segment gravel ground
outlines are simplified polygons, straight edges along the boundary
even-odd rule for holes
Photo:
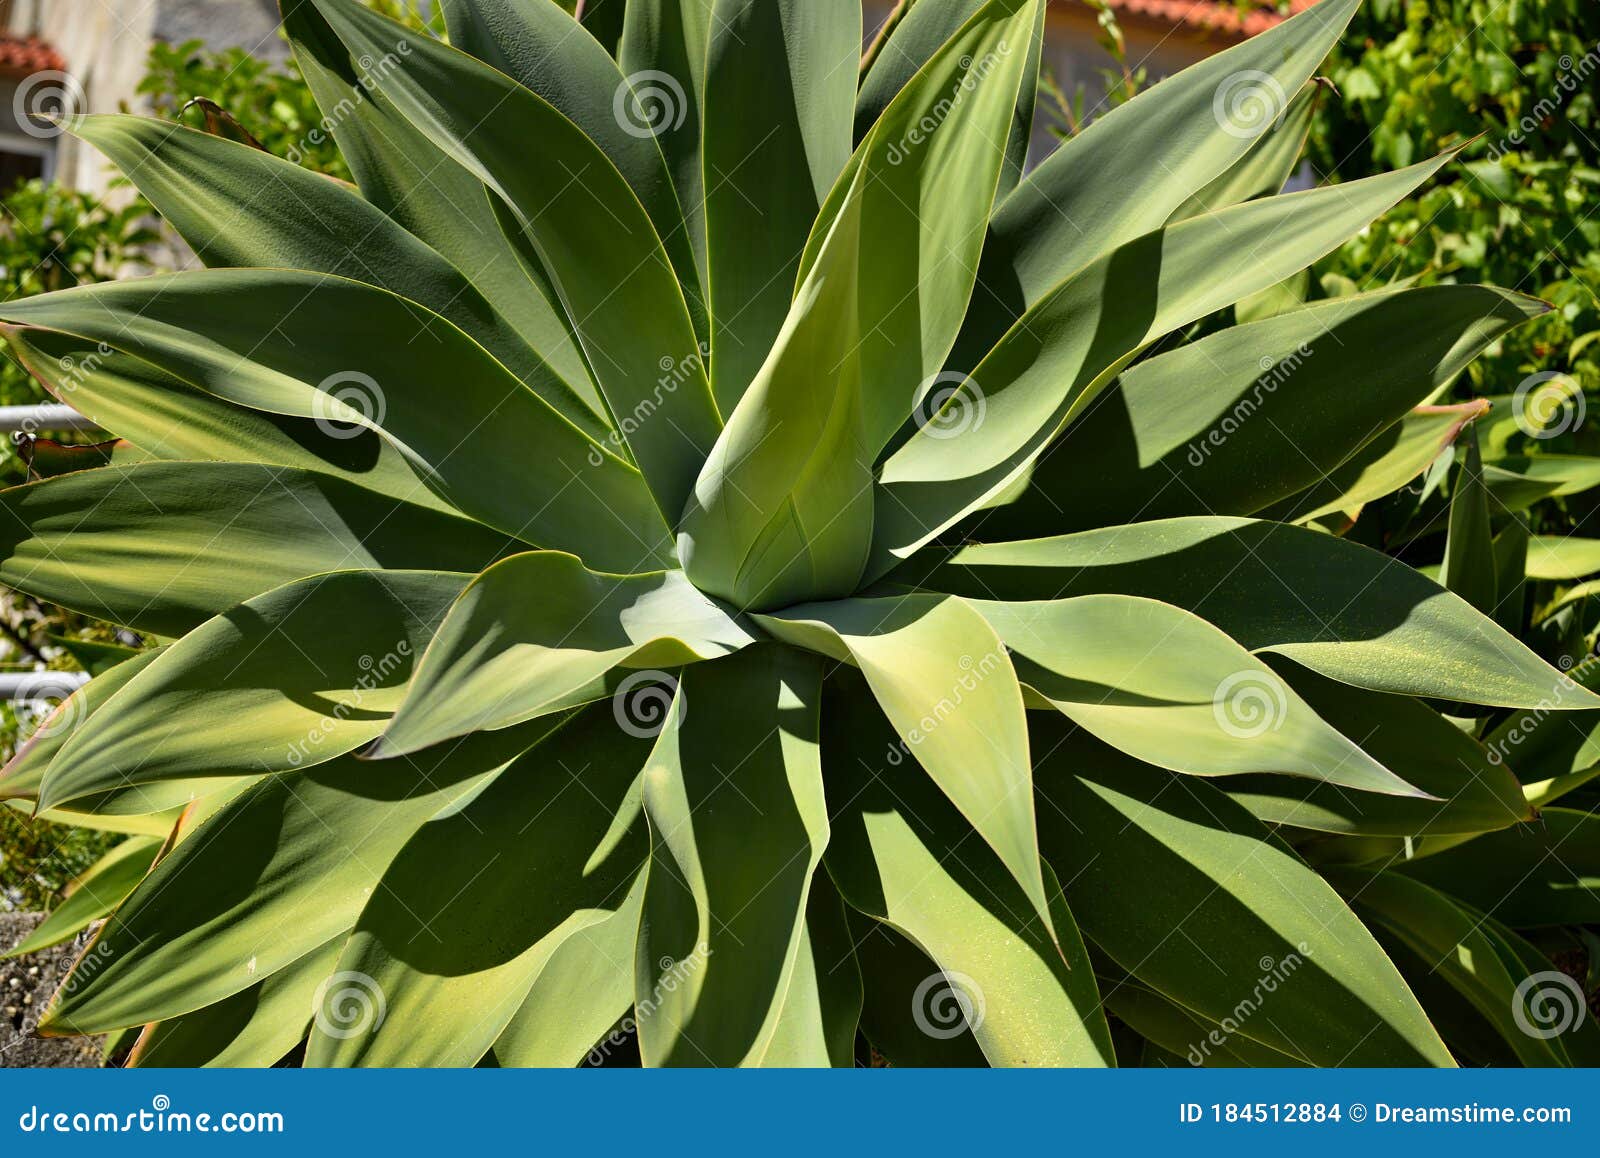
[[[33,1067],[66,1068],[101,1067],[102,1038],[41,1038],[32,1032],[40,1012],[61,981],[76,955],[77,946],[70,943],[37,954],[15,959],[0,960],[0,1068]],[[0,953],[21,942],[44,918],[38,913],[0,913]]]

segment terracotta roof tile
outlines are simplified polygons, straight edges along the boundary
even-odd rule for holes
[[[1260,3],[1256,6],[1242,6],[1223,0],[1107,0],[1113,9],[1178,26],[1242,37],[1253,36],[1282,22],[1286,18],[1274,4]],[[1310,7],[1317,0],[1291,0],[1290,8],[1295,14]]]
[[[19,37],[0,32],[0,74],[15,76],[27,76],[46,71],[67,71],[66,61],[52,46],[34,37]]]

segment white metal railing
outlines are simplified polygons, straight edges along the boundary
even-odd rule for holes
[[[101,429],[98,425],[69,406],[57,404],[22,406],[0,406],[0,433],[33,433],[39,431],[55,432],[74,431],[96,431]]]
[[[0,672],[0,700],[32,702],[53,699],[64,699],[86,683],[90,677],[85,672],[42,670],[31,672]]]
[[[57,404],[22,406],[0,406],[0,434],[47,432],[87,432],[101,430],[98,425],[69,406]],[[0,701],[29,702],[66,698],[88,681],[88,675],[82,672],[42,670],[33,672],[0,672]]]

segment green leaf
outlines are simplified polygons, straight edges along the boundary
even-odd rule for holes
[[[438,313],[475,338],[533,391],[593,438],[607,432],[603,408],[586,378],[573,384],[562,380],[478,291],[464,273],[348,187],[257,149],[161,121],[125,116],[92,116],[73,121],[71,131],[109,156],[208,266],[296,269],[340,275],[385,289]]]
[[[664,153],[675,184],[702,285],[706,283],[705,208],[709,194],[704,176],[701,150],[705,119],[707,54],[712,28],[727,15],[714,12],[717,0],[627,0],[617,52],[618,65],[633,90],[633,103],[620,106],[632,131],[655,138]],[[685,284],[693,284],[696,279],[684,276]]]
[[[304,1038],[318,988],[332,973],[345,939],[342,934],[251,987],[196,1011],[149,1026],[140,1037],[126,1064],[131,1068],[269,1068],[284,1059]]]
[[[417,44],[390,70],[372,77],[375,87],[434,142],[475,174],[516,213],[575,327],[612,415],[669,526],[674,525],[721,425],[703,369],[699,340],[674,267],[649,215],[603,150],[559,110],[539,96],[461,52],[428,40]],[[351,0],[313,0],[354,57],[381,58],[394,51],[397,26]]]
[[[901,738],[900,759],[914,758],[1009,869],[1049,928],[1050,914],[1034,823],[1030,759],[1022,691],[1004,644],[978,611],[961,599],[930,595],[800,605],[778,614],[755,617],[775,637],[859,667],[880,707]]]
[[[577,714],[496,777],[447,807],[416,832],[388,865],[345,946],[335,976],[382,999],[381,1014],[372,1016],[342,1006],[335,986],[322,993],[306,1057],[307,1066],[470,1066],[487,1053],[522,1005],[558,947],[584,927],[607,920],[623,909],[646,856],[647,842],[637,783],[650,746],[617,727],[607,707],[596,707]]]
[[[1600,570],[1600,540],[1567,535],[1536,535],[1529,538],[1527,576],[1534,579],[1571,580],[1583,578]]]
[[[521,84],[568,118],[605,153],[641,202],[673,257],[699,331],[704,310],[700,288],[705,275],[691,256],[685,211],[702,212],[700,196],[680,202],[653,117],[674,118],[687,105],[671,93],[667,109],[655,102],[661,90],[653,77],[630,82],[605,46],[578,31],[570,17],[556,5],[514,0],[452,0],[444,6],[452,44]],[[549,274],[541,262],[537,277],[549,285]]]
[[[1560,1066],[1570,1064],[1558,1037],[1546,1039],[1529,1034],[1517,1025],[1516,1014],[1526,1017],[1518,987],[1523,975],[1511,950],[1480,918],[1462,909],[1442,893],[1397,874],[1336,870],[1326,876],[1348,898],[1354,911],[1365,920],[1380,925],[1416,953],[1424,965],[1463,995],[1493,1026],[1525,1066]]]
[[[1310,1064],[1360,1066],[1454,1064],[1395,967],[1331,888],[1248,814],[1208,783],[1160,772],[1114,753],[1068,741],[1048,746],[1039,768],[1041,839],[1066,883],[1068,901],[1086,937],[1142,982],[1203,1017]]]
[[[597,566],[632,570],[639,561],[669,558],[665,527],[637,473],[582,434],[452,324],[422,307],[380,289],[338,277],[294,271],[241,269],[201,271],[88,286],[3,305],[0,316],[15,324],[63,331],[137,356],[199,388],[246,407],[319,420],[327,430],[355,424],[378,431],[400,448],[433,489],[473,518],[540,546],[578,551]],[[451,382],[456,421],[441,421],[438,383]],[[273,318],[275,341],[261,341],[261,317]]]
[[[369,81],[375,67],[391,68],[395,53],[367,59],[365,68],[348,52],[310,0],[280,0],[283,33],[294,50],[295,61],[332,129],[315,128],[318,133],[331,132],[367,200],[463,271],[562,379],[580,390],[591,375],[558,295],[545,283],[530,281],[507,238],[502,233],[482,182],[408,121]],[[415,37],[404,40],[408,52]]]
[[[158,648],[136,655],[98,674],[64,700],[36,726],[0,771],[0,799],[37,800],[45,776],[55,756],[104,704],[142,669],[154,660],[162,649]]]
[[[762,1063],[776,1068],[819,1067],[851,1068],[854,1064],[855,1041],[863,1003],[863,983],[842,901],[825,873],[813,877],[794,973],[778,1017],[777,1026]]]
[[[1074,417],[1083,412],[1137,353],[1155,339],[1286,278],[1338,246],[1430,178],[1454,155],[1445,154],[1408,169],[1330,187],[1251,202],[1170,226],[1131,241],[1072,274],[1036,303],[953,390],[938,419],[925,425],[883,464],[876,503],[875,574],[894,557],[904,557],[942,530],[1005,492]]]
[[[1293,1068],[1307,1065],[1300,1058],[1280,1052],[1226,1028],[1229,1023],[1210,1021],[1164,997],[1160,993],[1124,975],[1113,981],[1102,981],[1107,1009],[1137,1033],[1171,1054],[1174,1064],[1228,1068]]]
[[[573,1067],[605,1045],[602,1039],[633,1006],[634,958],[645,880],[641,872],[621,905],[610,915],[579,928],[552,950],[522,1004],[495,1041],[493,1055],[502,1067]]]
[[[78,473],[0,492],[5,528],[0,531],[0,582],[88,615],[161,635],[178,636],[257,594],[308,576],[347,568],[479,572],[511,545],[505,537],[468,521],[403,503],[316,472],[244,464],[155,462]]]
[[[788,649],[765,644],[719,662],[686,668],[644,775],[644,800],[651,831],[650,862],[637,952],[635,1000],[641,1057],[648,1066],[717,1066],[762,1064],[777,1037],[796,977],[806,980],[800,961],[810,883],[830,836],[817,744],[821,663]]]
[[[975,266],[1003,160],[1002,142],[1021,75],[1026,39],[1038,0],[991,0],[897,97],[841,176],[815,229],[795,299],[773,351],[743,396],[698,480],[681,528],[680,555],[695,584],[742,607],[770,608],[811,599],[846,596],[858,587],[872,533],[872,460],[916,408],[945,359],[971,296]]]
[[[49,1033],[94,1033],[176,1017],[203,1008],[249,988],[350,930],[389,862],[423,823],[536,742],[547,722],[513,733],[494,733],[401,766],[362,764],[348,757],[302,773],[265,778],[230,801],[166,855],[90,944],[48,1009],[42,1024]]]
[[[161,838],[134,836],[120,843],[71,883],[65,899],[29,936],[6,953],[0,955],[0,959],[34,953],[66,941],[110,913],[129,895],[148,872],[165,843]]]
[[[1103,592],[1159,599],[1198,614],[1252,651],[1271,650],[1335,679],[1376,690],[1494,705],[1566,710],[1596,706],[1595,697],[1549,666],[1490,620],[1403,563],[1366,548],[1315,531],[1238,517],[1170,519],[1018,543],[985,544],[966,548],[930,573],[924,585],[956,594],[1011,601],[1053,599]]]
[[[381,733],[401,700],[415,663],[469,577],[460,574],[387,570],[332,573],[289,584],[232,608],[188,633],[147,665],[69,739],[45,777],[38,807],[51,808],[118,787],[167,780],[260,775],[314,766],[355,750]]]
[[[854,114],[856,141],[863,139],[903,88],[945,43],[954,37],[982,6],[985,0],[947,0],[943,3],[907,4],[885,30],[887,35],[862,76]],[[1021,180],[1032,136],[1045,13],[1042,5],[1038,21],[1029,41],[1029,55],[1006,142],[1006,162],[999,185],[1000,199],[1006,198]]]
[[[892,1065],[901,1068],[982,1068],[989,1064],[973,1035],[961,1003],[965,995],[944,971],[913,942],[884,923],[851,912],[850,926],[861,971],[864,992],[860,1028],[870,1045]],[[931,1035],[917,1022],[916,1011],[924,1010],[923,1025],[933,1026],[937,1032]]]
[[[1112,1049],[1089,962],[1054,875],[1044,870],[1054,928],[1042,919],[1010,869],[974,836],[973,827],[914,769],[905,767],[901,744],[857,684],[831,684],[824,714],[824,764],[835,833],[827,855],[827,868],[849,905],[907,937],[937,964],[915,982],[908,999],[901,985],[893,994],[907,1005],[877,1015],[896,1020],[907,1017],[935,1043],[950,1041],[968,1026],[990,1064],[997,1066],[1111,1065]]]
[[[1321,4],[1241,44],[1206,59],[1095,118],[1084,131],[1060,147],[1020,184],[995,215],[980,274],[982,287],[960,347],[959,367],[971,367],[1014,321],[1044,298],[1062,278],[1093,260],[1165,225],[1175,212],[1255,149],[1259,138],[1307,82],[1338,39],[1361,0],[1325,0]]]
[[[566,707],[618,666],[671,668],[724,655],[754,641],[748,631],[675,571],[626,576],[602,575],[588,570],[572,555],[535,551],[504,559],[473,580],[453,607],[421,661],[409,693],[372,756],[393,757],[476,731],[506,727]],[[529,590],[541,593],[537,601],[527,599]]]
[[[1204,777],[1272,771],[1362,791],[1414,797],[1425,794],[1331,727],[1272,670],[1218,629],[1187,611],[1153,600],[1111,594],[1048,602],[1013,604],[971,601],[1011,652],[1021,681],[1089,733],[1149,764]]]
[[[105,346],[45,330],[18,330],[7,341],[14,354],[45,388],[108,430],[118,432],[149,456],[160,460],[244,462],[319,471],[406,502],[456,514],[461,513],[423,484],[418,473],[393,445],[371,430],[333,427],[325,422],[255,410],[209,394],[140,359]],[[112,465],[126,465],[130,455],[119,451],[112,455]]]
[[[1600,923],[1600,815],[1567,808],[1545,808],[1534,822],[1480,836],[1460,846],[1396,866],[1397,870],[1471,904],[1515,929]]]
[[[1301,156],[1313,124],[1321,92],[1321,85],[1313,79],[1295,94],[1279,117],[1255,139],[1244,156],[1173,211],[1167,223],[1215,211],[1262,196],[1277,195],[1301,167]],[[1275,100],[1277,95],[1269,86],[1263,92]]]
[[[1384,498],[1409,485],[1411,494],[1423,489],[1429,476],[1424,473],[1449,449],[1464,427],[1484,412],[1482,400],[1466,404],[1419,406],[1339,465],[1315,486],[1257,513],[1263,518],[1306,523],[1334,514],[1357,516],[1363,504]]]
[[[712,19],[706,67],[703,152],[711,325],[711,383],[721,412],[732,414],[742,394],[761,369],[787,318],[801,254],[820,207],[850,157],[855,74],[862,36],[861,6],[852,0],[719,0]]]
[[[988,538],[1006,538],[1195,514],[1251,514],[1321,483],[1461,372],[1483,348],[1513,326],[1548,311],[1543,302],[1487,287],[1452,285],[1405,291],[1388,291],[1320,302],[1271,319],[1236,326],[1134,365],[1052,444],[1036,465],[1020,501],[986,514],[981,529]],[[1397,348],[1395,333],[1411,337]]]
[[[1470,425],[1464,435],[1465,446],[1460,455],[1451,498],[1445,555],[1439,578],[1440,583],[1486,615],[1494,615],[1498,605],[1496,564],[1493,551],[1488,492],[1483,484],[1483,466],[1474,429]]]
[[[1318,675],[1280,657],[1272,666],[1321,718],[1360,744],[1370,756],[1430,796],[1422,799],[1342,791],[1338,788],[1275,776],[1236,777],[1218,785],[1262,821],[1338,834],[1412,836],[1427,834],[1473,834],[1508,827],[1533,815],[1519,783],[1481,744],[1426,705],[1411,698],[1364,690]]]

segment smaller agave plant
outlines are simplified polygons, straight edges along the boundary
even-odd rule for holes
[[[210,268],[0,305],[7,340],[46,385],[120,438],[34,458],[42,480],[0,494],[0,582],[145,634],[159,646],[109,660],[0,776],[0,792],[47,816],[144,828],[107,885],[41,941],[110,912],[46,1014],[49,1033],[138,1032],[134,1064],[555,1065],[634,1058],[646,1065],[1455,1064],[1478,1039],[1432,1011],[1470,1004],[1480,1030],[1532,1065],[1594,1058],[1594,1035],[1518,1036],[1513,1006],[1539,961],[1486,924],[1458,932],[1475,965],[1420,976],[1381,909],[1383,889],[1432,902],[1426,872],[1357,870],[1325,843],[1491,840],[1529,828],[1538,802],[1460,720],[1600,706],[1458,591],[1344,534],[1350,513],[1400,487],[1485,408],[1444,398],[1476,353],[1545,304],[1485,286],[1394,287],[1269,311],[1261,300],[1448,165],[1449,155],[1364,181],[1278,196],[1298,160],[1318,68],[1358,4],[1328,0],[1112,110],[1024,176],[1046,6],[1043,0],[926,0],[904,5],[862,62],[858,0],[629,0],[618,28],[585,27],[545,0],[442,0],[449,43],[408,31],[351,0],[284,0],[284,28],[356,180],[348,187],[231,140],[131,117],[79,117],[69,128],[115,160]]]

